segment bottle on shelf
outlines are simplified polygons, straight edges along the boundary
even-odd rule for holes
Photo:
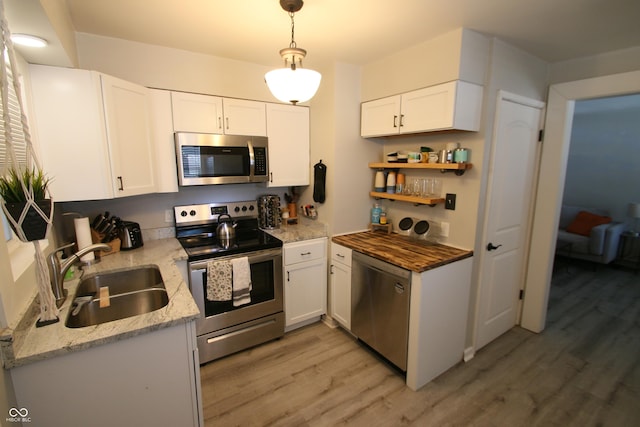
[[[380,217],[382,210],[379,204],[375,202],[374,206],[371,211],[371,223],[375,224],[379,224],[380,222]]]

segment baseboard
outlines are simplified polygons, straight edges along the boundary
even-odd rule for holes
[[[463,358],[464,362],[469,362],[475,355],[475,350],[473,347],[469,347],[465,349],[463,353]]]

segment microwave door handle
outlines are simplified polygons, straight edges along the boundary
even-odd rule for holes
[[[252,143],[250,139],[247,143],[249,154],[250,170],[249,170],[251,178],[255,176],[255,163],[254,148]]]

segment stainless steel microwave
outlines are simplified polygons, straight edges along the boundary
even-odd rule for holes
[[[267,182],[268,178],[268,137],[207,134],[182,132],[175,132],[175,138],[178,176],[179,184],[183,186]]]

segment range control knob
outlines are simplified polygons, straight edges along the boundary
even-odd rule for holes
[[[187,216],[187,212],[184,210],[180,212],[180,214],[182,217],[186,217]]]
[[[250,205],[249,207],[249,211],[253,211],[255,209],[254,205]]]
[[[236,213],[240,211],[240,209],[237,205],[234,209],[234,210]]]
[[[196,211],[195,210],[191,210],[190,213],[191,216],[195,216],[196,215]]]
[[[242,206],[242,211],[245,212],[247,211],[247,207],[246,206]]]

